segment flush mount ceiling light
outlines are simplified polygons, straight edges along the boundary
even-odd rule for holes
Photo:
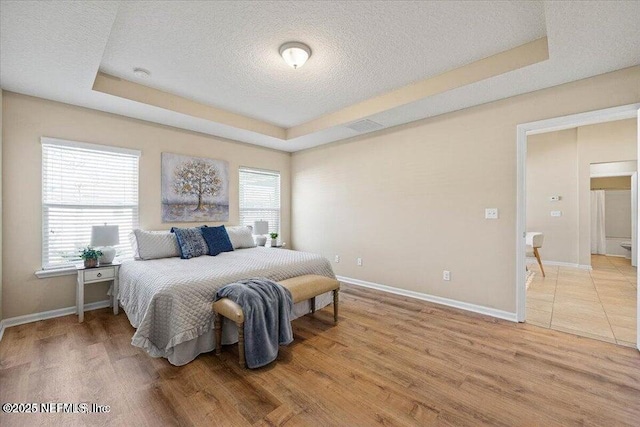
[[[144,79],[149,78],[151,73],[147,70],[142,68],[137,68],[134,68],[133,73],[136,77]]]
[[[284,44],[280,47],[279,52],[282,57],[287,64],[295,69],[302,67],[311,55],[311,49],[306,44],[298,42],[289,42]]]

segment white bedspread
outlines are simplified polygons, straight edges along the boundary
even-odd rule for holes
[[[177,258],[124,262],[120,268],[119,299],[131,323],[137,330],[132,339],[132,344],[145,349],[151,356],[168,358],[174,365],[186,363],[183,356],[181,363],[176,363],[171,359],[174,348],[211,332],[213,328],[213,317],[211,306],[214,295],[220,287],[246,278],[263,277],[276,281],[307,274],[315,274],[336,278],[328,260],[316,254],[280,249],[258,247],[219,254],[215,257],[205,256],[184,260]],[[317,301],[319,307],[325,306],[327,302]],[[182,347],[193,347],[195,343]]]

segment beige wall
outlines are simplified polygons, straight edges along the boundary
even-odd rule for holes
[[[4,207],[3,242],[4,251],[3,292],[3,318],[74,306],[75,296],[75,277],[69,276],[38,280],[33,273],[41,268],[41,158],[40,137],[45,136],[71,140],[139,149],[142,153],[140,160],[140,226],[149,229],[168,229],[172,224],[161,223],[160,180],[161,152],[179,153],[228,160],[230,168],[230,225],[238,222],[238,166],[248,166],[280,171],[282,187],[282,237],[286,242],[290,235],[290,154],[284,153],[114,115],[26,96],[5,92],[3,102],[4,143],[3,174]],[[106,285],[87,285],[85,302],[104,300],[106,296]]]
[[[292,221],[293,242],[296,249],[318,252],[332,259],[337,254],[341,256],[341,263],[332,265],[339,275],[509,311],[515,312],[516,150],[516,124],[636,102],[640,102],[640,66],[424,120],[294,154],[292,158]],[[501,211],[499,220],[484,220],[484,209],[488,207],[497,207]],[[444,269],[451,270],[452,280],[448,282],[441,280]],[[363,267],[356,266],[355,257],[363,257]]]
[[[542,232],[545,237],[543,246],[540,250],[541,256],[544,260],[578,264],[578,187],[577,128],[562,131],[529,136],[527,143],[527,174],[526,178],[527,190],[527,231]],[[550,211],[562,211],[562,217],[551,217]],[[562,200],[555,202],[550,201],[550,196],[559,195]]]
[[[527,154],[527,230],[543,232],[545,236],[544,246],[540,251],[543,260],[591,266],[590,253],[590,192],[592,185],[590,171],[592,163],[635,161],[637,156],[636,119],[628,119],[544,134],[535,135],[528,137]],[[548,201],[551,195],[559,195],[563,200],[556,202]],[[550,211],[562,211],[562,217],[551,217]],[[630,177],[619,177],[627,180],[630,186]]]

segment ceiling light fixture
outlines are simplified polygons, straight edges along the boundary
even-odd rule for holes
[[[302,67],[311,55],[311,49],[306,44],[299,42],[289,42],[284,44],[280,47],[279,52],[282,57],[287,64],[295,69]]]
[[[149,78],[151,73],[147,70],[142,68],[137,68],[134,68],[133,73],[136,77],[144,79]]]

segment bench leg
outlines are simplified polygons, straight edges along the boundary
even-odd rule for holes
[[[244,338],[244,324],[243,322],[241,323],[236,323],[236,324],[238,328],[238,346],[239,360],[239,364],[243,369],[246,365],[245,361]]]
[[[216,313],[214,318],[215,340],[215,347],[216,345],[215,353],[218,357],[221,353],[222,330],[222,317],[221,315]]]
[[[333,296],[334,316],[334,323],[338,323],[339,302],[339,289],[335,289],[333,292]]]
[[[316,309],[316,298],[314,297],[313,296],[310,300],[311,312],[312,314],[315,313]]]

